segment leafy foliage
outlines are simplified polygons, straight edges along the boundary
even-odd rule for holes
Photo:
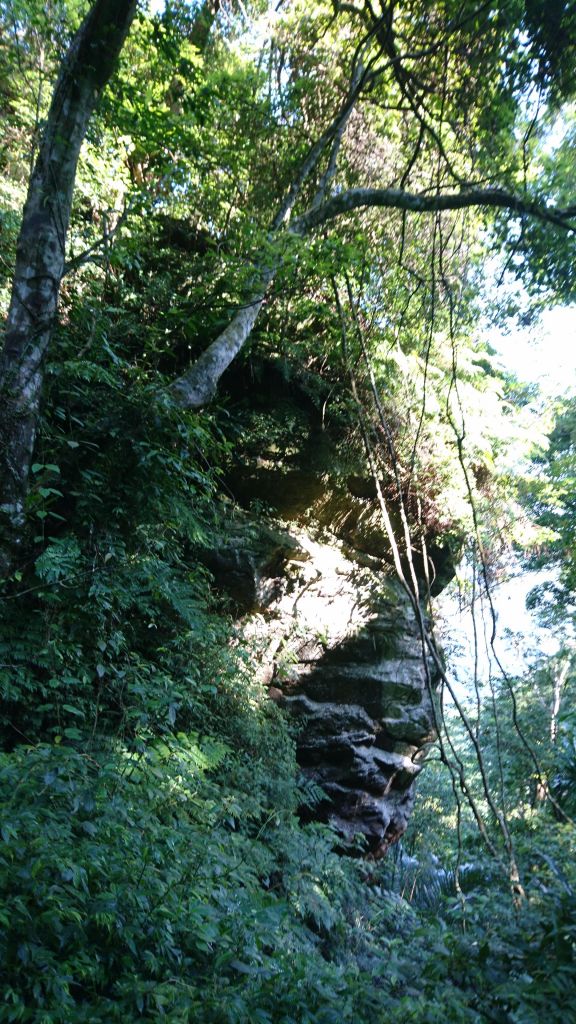
[[[511,759],[503,774],[529,898],[519,914],[466,817],[461,824],[466,867],[451,869],[457,815],[448,778],[430,765],[406,855],[377,865],[337,855],[330,831],[300,822],[297,811],[323,797],[299,778],[289,726],[262,697],[228,611],[197,554],[231,532],[233,508],[224,475],[240,452],[257,461],[273,450],[287,465],[314,417],[317,475],[328,469],[320,438],[328,426],[338,441],[339,476],[365,470],[362,423],[379,461],[385,496],[406,509],[415,540],[437,538],[455,548],[476,531],[490,555],[519,538],[511,464],[534,430],[476,334],[476,282],[487,242],[484,217],[461,214],[409,222],[400,212],[349,215],[331,237],[270,236],[269,226],[306,155],[347,94],[346,71],[360,46],[375,61],[385,18],[369,24],[353,5],[289,3],[272,15],[267,4],[228,5],[217,30],[203,39],[197,5],[171,1],[160,15],[139,14],[117,75],[91,124],[79,167],[60,317],[49,365],[27,509],[31,542],[0,597],[0,741],[0,1021],[40,1024],[156,1020],[213,1024],[340,1024],[347,1021],[563,1023],[576,986],[572,833],[535,799],[535,777],[499,692],[484,716],[491,785],[501,785],[493,710],[499,713]],[[334,188],[391,185],[426,190],[479,179],[518,184],[564,203],[570,178],[572,128],[551,161],[541,156],[539,181],[527,183],[515,138],[527,85],[535,80],[558,102],[574,88],[567,47],[552,48],[554,24],[570,25],[569,10],[504,0],[470,14],[458,3],[399,3],[395,33],[384,41],[428,58],[399,60],[393,53],[347,127]],[[0,2],[0,170],[1,296],[4,307],[25,182],[62,50],[86,5]],[[268,262],[279,270],[252,345],[224,381],[223,398],[213,411],[181,412],[170,401],[170,384],[244,306],[260,270]],[[574,813],[575,756],[571,673],[551,743],[549,710],[555,678],[550,664],[517,686],[520,715],[560,811]],[[563,601],[572,590],[573,410],[564,410],[552,440],[545,477],[524,487],[563,571]],[[537,288],[569,296],[571,246],[564,237],[551,254],[549,229],[523,225],[512,267],[532,273]],[[298,393],[301,409],[259,401],[262,367],[274,364]],[[318,166],[298,197],[303,208],[314,202],[326,168]]]

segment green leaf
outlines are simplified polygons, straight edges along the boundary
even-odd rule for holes
[[[63,711],[64,710],[79,717],[85,717],[85,712],[80,709],[69,704],[62,704]]]

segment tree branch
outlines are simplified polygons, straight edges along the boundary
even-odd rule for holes
[[[318,227],[341,216],[362,208],[388,208],[422,214],[476,207],[505,209],[515,214],[528,215],[571,232],[576,231],[576,212],[573,206],[562,209],[527,200],[499,188],[469,188],[456,193],[447,193],[434,195],[408,192],[400,189],[381,189],[357,188],[336,195],[321,205],[314,205],[306,212],[292,221],[288,229],[290,233],[301,237]],[[186,408],[200,409],[213,398],[220,378],[249,338],[265,298],[266,292],[275,275],[276,265],[265,270],[251,302],[239,311],[228,326],[186,372],[172,384],[171,390],[178,404]],[[274,222],[278,230],[282,222],[277,216]],[[286,200],[280,210],[286,210]]]
[[[290,228],[292,233],[302,236],[317,227],[342,215],[361,208],[372,207],[395,209],[420,213],[430,213],[476,207],[504,209],[516,214],[527,215],[570,231],[576,231],[576,212],[573,206],[565,209],[547,206],[543,203],[528,200],[500,188],[470,188],[458,192],[432,195],[409,192],[399,189],[356,188],[336,195],[320,206],[312,208],[293,221]]]

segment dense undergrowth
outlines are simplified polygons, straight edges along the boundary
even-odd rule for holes
[[[162,1021],[172,1024],[441,1024],[569,1024],[576,1002],[573,826],[534,798],[534,770],[505,711],[506,736],[486,730],[490,785],[503,794],[527,898],[515,906],[503,868],[489,857],[466,814],[459,823],[445,767],[430,763],[405,846],[378,863],[337,854],[337,839],[326,827],[302,822],[322,794],[299,776],[290,726],[255,681],[231,615],[196,553],[215,544],[237,512],[222,480],[238,449],[258,457],[269,446],[287,462],[298,424],[261,412],[259,369],[267,359],[304,378],[320,436],[327,423],[344,443],[343,475],[361,450],[363,429],[380,462],[386,496],[404,497],[419,542],[430,532],[460,545],[464,535],[482,540],[490,571],[524,528],[510,466],[536,430],[525,401],[494,368],[490,353],[475,336],[481,215],[410,220],[403,212],[350,217],[330,236],[270,241],[269,226],[305,155],[343,100],[342,71],[363,32],[361,19],[339,34],[331,4],[292,4],[268,49],[254,52],[268,31],[258,19],[268,4],[239,5],[243,18],[225,17],[206,52],[192,41],[198,5],[174,2],[156,19],[140,12],[119,71],[91,123],[80,161],[68,249],[78,272],[63,279],[59,319],[45,372],[42,413],[28,496],[25,552],[0,593],[0,1022],[55,1024]],[[486,24],[461,23],[458,4],[436,4],[443,45],[428,48],[429,5],[396,4],[409,49],[430,56],[421,67],[433,104],[411,120],[401,103],[401,84],[387,71],[351,124],[335,186],[397,183],[424,193],[495,173],[495,184],[527,184],[526,158],[538,135],[533,124],[517,157],[515,110],[526,111],[521,89],[538,62],[512,41],[524,38],[518,3],[502,3],[505,46],[499,47],[489,8]],[[0,2],[0,236],[0,301],[8,308],[12,264],[26,183],[63,49],[86,4]],[[269,261],[279,267],[255,337],[222,385],[221,402],[195,415],[171,403],[169,385],[245,305],[256,272]],[[574,810],[574,715],[565,699],[554,750],[534,679],[526,679],[519,708],[561,809]],[[546,485],[533,499],[549,531],[565,504]],[[242,374],[252,389],[240,414],[229,400]],[[574,534],[569,514],[556,537],[564,560]],[[572,188],[573,162],[566,139],[560,168]],[[477,786],[477,764],[463,752],[467,777]],[[321,173],[304,189],[303,206],[313,201]],[[470,43],[471,61],[451,62]],[[512,238],[513,257],[530,259]],[[255,18],[253,38],[241,19]],[[439,132],[424,127],[436,115]]]
[[[369,1020],[534,1022],[563,1020],[574,991],[573,871],[567,850],[571,837],[544,812],[517,828],[528,876],[526,905],[515,911],[504,875],[484,857],[472,827],[465,828],[465,855],[476,867],[461,876],[465,894],[457,895],[453,872],[453,820],[438,820],[452,799],[443,775],[433,772],[410,839],[416,861],[394,855],[378,865],[337,855],[335,837],[323,826],[302,824],[297,811],[320,795],[298,776],[290,727],[251,679],[248,654],[235,639],[233,622],[193,554],[234,512],[214,493],[228,445],[215,420],[148,408],[146,388],[120,392],[127,368],[64,363],[52,380],[52,414],[47,415],[32,501],[38,527],[35,559],[3,595],[1,680],[4,709],[0,779],[2,807],[0,861],[2,903],[0,1020],[50,1022],[151,1020],[296,1024]],[[123,428],[127,415],[133,422],[129,439]],[[534,835],[546,854],[535,855]]]
[[[87,752],[44,745],[2,759],[2,784],[4,797],[2,875],[10,893],[3,909],[3,1020],[61,1021],[158,1020],[321,1022],[385,1019],[396,1021],[517,1021],[564,1020],[573,992],[572,954],[574,927],[569,882],[541,872],[528,908],[515,916],[495,882],[468,894],[464,911],[448,893],[411,890],[412,905],[392,895],[363,867],[334,856],[330,837],[316,828],[299,829],[287,800],[267,791],[263,778],[267,765],[219,746],[181,735],[134,753],[120,748]]]

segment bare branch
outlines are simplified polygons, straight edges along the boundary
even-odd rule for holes
[[[356,188],[336,195],[319,207],[313,208],[294,220],[291,226],[292,233],[303,235],[329,221],[360,208],[375,207],[403,210],[422,214],[476,207],[481,208],[499,208],[521,215],[528,215],[542,221],[553,224],[571,232],[576,231],[574,206],[563,209],[528,200],[500,188],[470,188],[458,192],[433,195],[409,192],[399,189]]]
[[[329,126],[311,147],[296,176],[293,183],[281,204],[271,224],[271,230],[276,231],[289,217],[305,182],[317,166],[328,145],[344,131],[346,124],[362,90],[365,86],[368,73],[359,60],[353,69],[347,95],[339,111]]]

